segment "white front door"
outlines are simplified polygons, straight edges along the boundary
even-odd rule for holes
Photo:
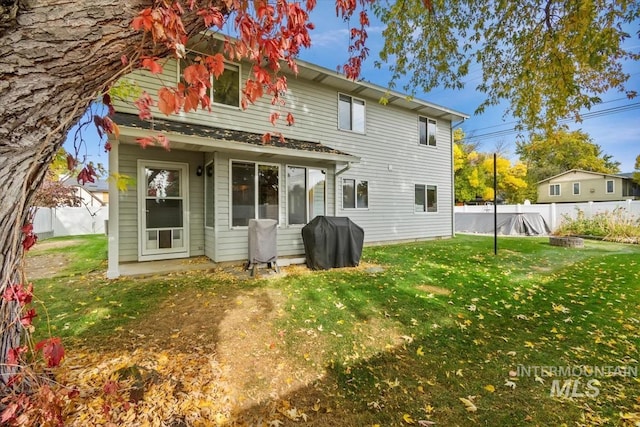
[[[188,165],[180,163],[158,162],[139,160],[138,165],[138,190],[140,211],[139,215],[140,235],[139,260],[153,260],[184,257],[189,257],[188,226]]]

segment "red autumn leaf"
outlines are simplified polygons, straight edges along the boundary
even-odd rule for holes
[[[279,119],[280,115],[278,112],[273,112],[275,113],[271,113],[269,120],[271,123],[271,124],[275,126],[278,119]]]
[[[122,65],[126,66],[128,63],[128,58],[127,56],[123,54],[121,57],[121,61]]]
[[[152,138],[148,137],[140,137],[136,138],[136,140],[141,147],[141,148],[145,149],[147,146],[152,145],[154,144],[154,140]]]
[[[116,381],[110,380],[104,384],[103,388],[103,392],[106,394],[114,394],[120,389],[119,385]]]
[[[10,365],[18,365],[18,363],[20,359],[21,354],[26,353],[27,351],[27,346],[20,346],[22,347],[11,348],[8,350],[7,355],[7,363]]]
[[[218,52],[216,55],[205,57],[205,63],[210,73],[213,74],[217,80],[223,72],[225,68],[224,61],[224,56]]]
[[[190,88],[187,92],[187,94],[185,97],[184,107],[184,111],[188,113],[188,112],[193,110],[197,110],[197,109],[200,99],[198,95],[198,91],[193,89],[194,88]]]
[[[77,178],[77,182],[81,185],[83,185],[87,182],[95,182],[95,178],[97,177],[97,174],[91,163],[90,163],[82,169],[79,173]]]
[[[206,9],[202,9],[197,12],[198,15],[202,17],[204,22],[207,27],[216,26],[220,29],[222,29],[225,20],[223,15],[217,7],[211,7]]]
[[[132,27],[138,32],[142,27],[146,31],[150,31],[153,26],[153,21],[152,12],[151,8],[146,8],[139,13],[139,15],[132,20]]]
[[[157,74],[162,73],[163,69],[161,65],[157,62],[158,57],[143,57],[141,62],[142,68],[145,68],[149,70],[152,74]]]
[[[157,144],[163,147],[168,151],[170,151],[169,144],[169,140],[166,136],[162,134],[158,134],[155,139],[156,139]]]
[[[283,134],[282,133],[278,133],[279,139],[279,140],[281,143],[285,143],[286,141]]]
[[[170,89],[166,87],[161,87],[158,92],[158,107],[161,112],[168,116],[178,111],[179,107],[176,104],[176,97],[174,92]]]
[[[7,301],[18,301],[21,306],[24,306],[32,302],[33,294],[33,284],[31,283],[25,288],[23,284],[15,284],[7,286],[3,295],[3,298]]]
[[[36,244],[37,240],[37,236],[35,234],[26,235],[23,241],[22,244],[24,250],[27,251]]]
[[[3,411],[0,417],[0,422],[4,425],[9,421],[15,419],[19,408],[19,406],[17,402],[11,402]]]
[[[45,340],[41,341],[34,346],[36,351],[42,350],[43,356],[47,362],[47,367],[55,367],[59,365],[61,361],[64,357],[64,348],[59,337],[53,337]]]
[[[105,152],[110,152],[112,148],[111,143],[107,141],[105,144],[104,148]]]
[[[200,64],[193,64],[186,67],[183,74],[185,81],[189,84],[198,86],[199,85],[203,85],[206,87],[210,87],[209,73],[204,65]]]
[[[290,112],[289,112],[286,119],[288,126],[293,126],[295,122],[295,119],[292,113]]]
[[[269,133],[265,133],[262,137],[262,143],[267,143],[271,141],[271,134]]]
[[[67,169],[71,171],[72,170],[74,170],[77,165],[77,161],[71,154],[67,154],[66,158],[67,164]]]
[[[35,309],[31,309],[27,311],[25,315],[21,317],[20,321],[23,326],[29,326],[31,325],[34,318],[37,317],[37,313],[36,313]]]
[[[34,228],[33,223],[28,223],[24,225],[21,228],[22,233],[27,234],[28,234],[32,233]]]
[[[139,114],[139,118],[142,120],[147,120],[152,118],[150,107],[153,106],[153,101],[149,94],[145,90],[140,96],[133,104],[138,108]]]

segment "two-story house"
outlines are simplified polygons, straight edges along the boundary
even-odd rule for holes
[[[547,203],[616,201],[640,198],[640,185],[633,181],[632,174],[610,174],[573,169],[548,178],[537,183],[538,196],[537,203]]]
[[[248,219],[273,219],[278,221],[277,248],[279,259],[304,256],[301,228],[317,215],[346,216],[365,230],[365,243],[409,241],[453,236],[452,126],[466,118],[465,114],[364,82],[352,81],[333,71],[298,60],[299,74],[289,76],[284,109],[264,99],[244,110],[240,109],[241,88],[250,71],[248,64],[228,63],[220,79],[212,79],[211,111],[202,110],[167,117],[156,111],[151,121],[139,120],[135,107],[122,103],[116,106],[119,138],[112,137],[109,164],[110,173],[131,176],[137,184],[125,192],[118,192],[114,182],[110,188],[109,262],[108,277],[118,277],[120,263],[188,257],[205,255],[216,262],[248,260]],[[137,71],[126,77],[153,95],[164,82],[180,80],[181,61],[167,60],[160,78],[145,71]],[[170,151],[155,147],[142,148],[135,139],[162,133],[170,140]],[[279,110],[294,112],[295,124],[274,129],[268,115]],[[266,144],[262,139],[264,133],[282,131],[286,139],[284,143],[275,138]],[[383,95],[389,100],[386,106],[378,102]]]

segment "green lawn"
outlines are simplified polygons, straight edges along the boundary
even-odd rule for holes
[[[402,245],[367,247],[360,268],[313,272],[291,267],[282,277],[247,281],[222,271],[216,274],[190,273],[141,280],[123,279],[108,282],[97,272],[90,273],[104,257],[105,237],[89,237],[74,249],[82,259],[59,276],[36,281],[36,294],[47,305],[52,333],[63,337],[70,354],[88,347],[112,350],[125,342],[126,331],[144,332],[147,340],[163,332],[155,327],[154,314],[176,302],[196,301],[184,310],[199,314],[175,318],[174,325],[187,318],[191,325],[214,336],[217,348],[224,349],[224,325],[248,296],[280,294],[278,306],[262,305],[261,312],[274,312],[271,317],[256,320],[259,328],[248,327],[253,318],[247,315],[242,332],[256,343],[266,335],[274,338],[264,348],[276,347],[279,360],[293,373],[320,373],[303,386],[226,413],[227,419],[248,420],[259,414],[265,420],[290,422],[303,412],[311,425],[420,425],[465,426],[636,425],[640,420],[639,336],[640,326],[640,248],[636,246],[586,241],[584,250],[551,247],[544,238],[501,238],[499,255],[494,257],[492,238],[460,235],[454,239]],[[267,365],[267,359],[254,357],[247,363]],[[44,316],[40,316],[39,332],[45,331]]]

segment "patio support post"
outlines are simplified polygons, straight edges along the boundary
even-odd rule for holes
[[[107,279],[114,279],[120,276],[119,267],[119,201],[119,195],[116,179],[109,179],[109,207],[108,240],[108,258]],[[113,175],[119,172],[119,163],[118,159],[119,153],[119,142],[116,140],[111,141],[111,149],[109,153],[109,173]]]

